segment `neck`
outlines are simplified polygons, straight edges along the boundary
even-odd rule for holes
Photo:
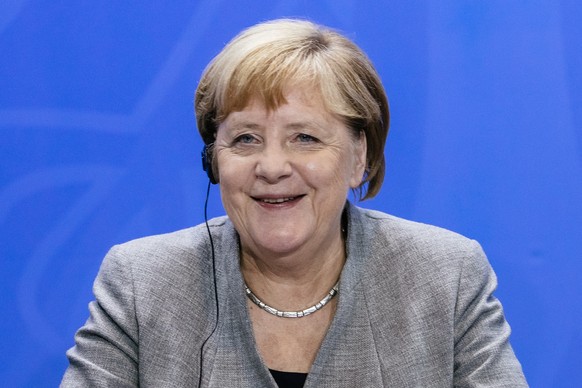
[[[344,242],[340,232],[329,245],[312,251],[304,250],[283,255],[269,254],[258,254],[242,246],[241,270],[246,283],[265,303],[282,308],[291,310],[304,307],[309,304],[318,302],[333,286],[338,280],[345,261],[345,255]]]

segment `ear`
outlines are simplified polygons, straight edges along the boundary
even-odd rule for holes
[[[359,138],[353,143],[354,147],[354,163],[352,176],[350,180],[350,187],[353,189],[359,187],[363,179],[367,164],[367,142],[365,134],[363,130],[359,134]]]

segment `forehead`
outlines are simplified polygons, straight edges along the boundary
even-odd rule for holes
[[[307,89],[297,88],[290,88],[283,94],[281,102],[273,107],[269,106],[265,101],[257,96],[250,99],[244,108],[232,112],[227,116],[223,122],[229,126],[237,125],[252,126],[257,126],[262,122],[266,122],[274,120],[286,122],[285,124],[292,127],[311,126],[335,124],[341,124],[341,120],[326,107],[320,93],[311,88]]]
[[[220,96],[216,101],[216,118],[219,123],[232,112],[241,111],[253,104],[263,105],[268,110],[274,110],[289,101],[286,100],[292,96],[300,100],[306,105],[323,105],[321,108],[331,112],[333,111],[339,113],[343,109],[337,109],[337,96],[338,92],[333,87],[329,87],[322,88],[321,79],[310,77],[301,77],[295,74],[295,76],[283,79],[276,79],[272,85],[263,85],[265,80],[255,83],[244,80],[237,82],[231,81],[229,86]]]

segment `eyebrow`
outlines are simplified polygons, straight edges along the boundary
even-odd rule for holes
[[[315,127],[319,126],[314,124],[316,123],[310,122],[293,122],[286,125],[285,126],[286,128],[293,129],[300,129],[308,127]]]
[[[244,129],[261,129],[262,127],[261,125],[253,122],[244,121],[236,122],[236,120],[233,124],[228,126],[229,130],[234,131],[238,131]]]
[[[321,124],[314,120],[308,120],[304,121],[296,121],[285,124],[283,128],[287,130],[291,130],[314,129],[324,130],[328,129],[326,125]],[[250,129],[251,130],[260,130],[264,129],[264,125],[251,121],[243,120],[239,121],[235,119],[228,127],[229,132],[236,132]]]
[[[326,132],[330,129],[328,125],[323,124],[313,120],[308,120],[310,121],[305,121],[293,122],[286,125],[285,124],[285,128],[293,130],[309,129],[320,130]]]
[[[244,121],[239,122],[235,122],[228,126],[231,130],[248,129],[259,129],[263,128],[263,125],[254,122]],[[284,127],[288,129],[299,129],[311,127],[321,127],[323,126],[311,121],[300,121],[298,122],[292,122],[287,124],[286,123]]]

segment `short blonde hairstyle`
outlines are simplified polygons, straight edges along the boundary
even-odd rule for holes
[[[213,59],[204,71],[195,94],[195,109],[198,129],[205,144],[209,145],[214,142],[218,126],[231,112],[243,110],[252,98],[259,97],[269,110],[285,103],[284,92],[290,86],[305,86],[319,91],[326,108],[332,113],[340,117],[353,132],[356,139],[363,130],[367,141],[367,166],[365,176],[357,190],[360,199],[372,198],[378,193],[383,182],[385,169],[384,149],[389,127],[389,106],[380,78],[371,62],[362,50],[350,40],[333,30],[304,20],[280,19],[259,24],[242,31]]]

